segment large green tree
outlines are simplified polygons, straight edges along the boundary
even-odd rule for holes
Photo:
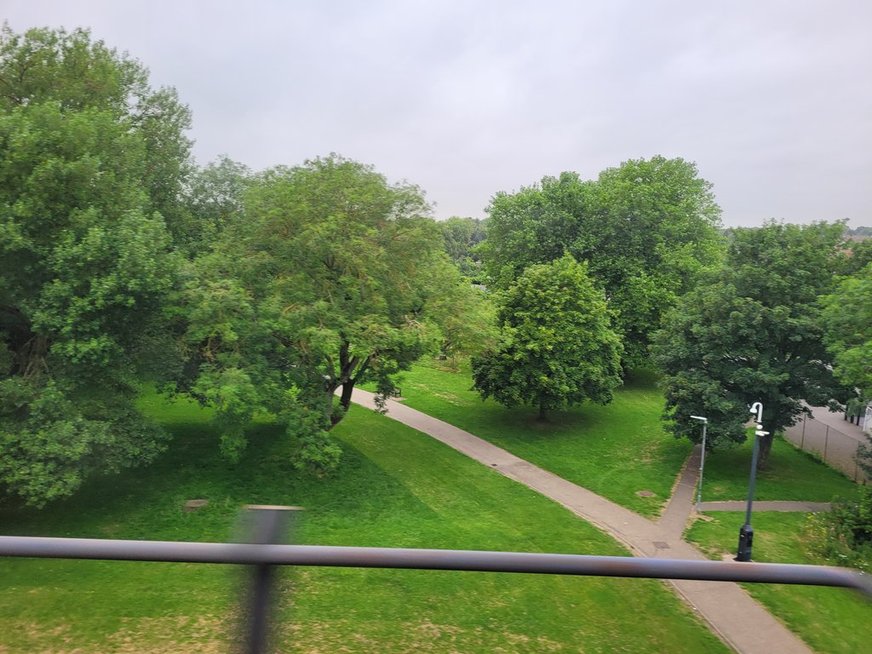
[[[567,252],[580,261],[588,261],[591,278],[606,292],[611,307],[618,313],[615,325],[624,338],[624,367],[636,366],[646,359],[651,332],[659,328],[664,311],[675,304],[677,298],[691,288],[700,270],[719,261],[723,243],[718,230],[720,211],[711,192],[711,185],[699,176],[695,165],[680,159],[657,158],[633,160],[603,171],[596,181],[584,181],[575,173],[564,172],[558,177],[545,177],[539,185],[525,188],[514,194],[496,194],[489,208],[488,237],[481,249],[485,267],[494,286],[505,288],[530,264],[552,261]]]
[[[370,167],[333,155],[292,168],[275,168],[257,177],[245,197],[245,220],[230,224],[213,252],[199,260],[181,306],[189,325],[187,341],[191,354],[188,390],[217,407],[223,433],[222,446],[233,456],[245,445],[244,430],[256,411],[268,411],[286,422],[290,434],[299,439],[301,461],[326,469],[336,462],[337,448],[327,442],[326,431],[343,417],[356,384],[374,381],[382,398],[394,392],[395,375],[438,344],[443,336],[438,323],[452,297],[474,291],[444,255],[438,228],[418,187],[390,183]]]
[[[840,264],[843,225],[821,223],[805,226],[770,223],[759,229],[735,229],[724,266],[683,298],[655,338],[654,357],[663,372],[666,395],[666,419],[674,435],[699,440],[699,426],[690,419],[691,414],[709,417],[709,442],[714,447],[745,440],[749,406],[758,400],[764,403],[764,427],[771,434],[762,440],[761,465],[765,465],[774,434],[793,424],[804,411],[803,402],[821,406],[833,399],[844,399],[845,390],[832,375],[831,358],[824,345],[819,297],[833,289],[833,272]]]
[[[557,177],[546,177],[539,184],[512,194],[497,193],[490,206],[487,238],[481,249],[485,269],[493,286],[506,289],[528,265],[556,260],[567,251],[579,261],[588,261],[590,276],[606,293],[611,307],[617,311],[616,327],[624,337],[626,368],[645,361],[651,333],[660,326],[663,313],[693,286],[701,269],[719,262],[723,245],[718,229],[720,212],[711,192],[711,184],[700,178],[695,165],[680,159],[657,158],[632,160],[602,172],[596,181],[582,181],[577,174],[566,172]]]
[[[827,344],[835,359],[835,373],[843,382],[859,390],[860,394],[866,399],[872,398],[872,262],[855,274],[843,278],[833,293],[825,297],[823,301],[824,306],[823,319],[826,330],[825,335]]]
[[[91,39],[87,31],[32,30],[21,36],[4,27],[0,33],[0,487],[6,495],[17,495],[36,505],[72,493],[90,473],[114,470],[152,458],[161,446],[161,434],[133,409],[136,386],[143,376],[171,367],[174,354],[160,317],[163,303],[174,282],[176,265],[170,233],[159,210],[169,201],[159,194],[181,183],[174,175],[185,167],[185,147],[159,154],[158,139],[183,144],[187,111],[176,103],[171,92],[150,90],[145,70],[136,62]],[[162,121],[164,109],[174,116]]]
[[[493,349],[472,360],[474,386],[484,398],[492,397],[506,406],[531,405],[538,408],[540,418],[545,419],[547,411],[589,400],[604,404],[612,400],[612,392],[620,383],[621,341],[611,326],[612,315],[601,290],[596,288],[587,273],[587,264],[576,262],[569,254],[550,263],[533,265],[527,268],[510,288],[498,298],[500,334],[498,342]]]

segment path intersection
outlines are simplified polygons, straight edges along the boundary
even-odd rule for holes
[[[681,537],[694,511],[694,491],[698,475],[700,449],[696,447],[686,462],[666,509],[658,520],[652,521],[514,455],[470,433],[393,400],[386,402],[387,416],[423,433],[551,499],[621,542],[636,556],[669,559],[708,560],[705,555]],[[676,580],[668,582],[726,644],[741,654],[811,654],[812,650],[736,583]],[[757,502],[755,506],[769,510],[822,510],[827,505],[789,502]],[[373,393],[355,389],[352,402],[376,410]],[[701,504],[701,510],[744,510],[744,503],[718,502]],[[724,565],[746,566],[754,563],[725,562]]]

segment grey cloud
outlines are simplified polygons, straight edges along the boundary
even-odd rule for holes
[[[6,17],[16,31],[35,25],[92,26],[95,36],[131,53],[150,67],[154,83],[174,85],[194,112],[196,153],[203,162],[225,152],[257,169],[336,151],[373,164],[393,179],[406,178],[426,188],[439,216],[480,215],[495,191],[515,189],[569,168],[589,177],[626,159],[660,154],[696,160],[703,175],[713,182],[727,224],[755,224],[770,216],[795,221],[849,217],[854,225],[871,224],[872,186],[872,89],[868,69],[872,56],[872,5],[864,0],[708,3],[690,2],[400,2],[148,2],[6,0]]]

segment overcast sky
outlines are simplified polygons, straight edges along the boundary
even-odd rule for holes
[[[517,2],[513,1],[279,1],[0,0],[0,14],[16,32],[34,26],[90,27],[95,37],[136,57],[150,69],[152,85],[173,85],[193,111],[196,159],[203,164],[223,153],[256,169],[336,152],[373,165],[392,180],[406,179],[424,188],[439,218],[458,215],[480,217],[495,191],[512,191],[568,169],[589,178],[628,159],[661,154],[697,162],[701,175],[713,183],[726,225],[755,225],[770,217],[795,222],[849,218],[852,226],[872,225],[872,0],[688,1]]]

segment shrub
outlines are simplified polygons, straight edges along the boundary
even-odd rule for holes
[[[811,515],[805,529],[810,549],[815,554],[832,564],[857,568],[865,572],[872,572],[872,488],[863,486],[856,500],[838,500],[834,502],[831,512]]]

